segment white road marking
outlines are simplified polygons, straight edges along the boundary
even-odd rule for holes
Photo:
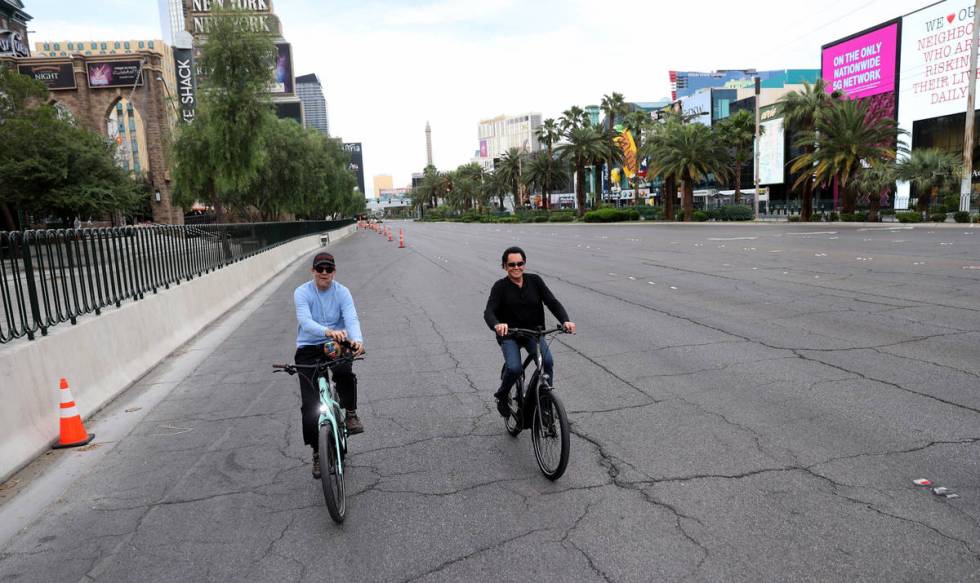
[[[678,288],[674,286],[670,286],[670,289],[673,290],[677,290]]]
[[[810,235],[835,235],[839,233],[835,231],[826,231],[824,232],[808,232],[790,233],[786,233],[786,235],[801,235],[805,236]]]
[[[773,253],[781,253],[784,251],[780,250],[771,250],[768,252]]]
[[[827,255],[827,253],[819,253],[815,254],[815,257],[826,257]]]
[[[651,281],[646,282],[650,285],[656,285],[656,283]]]
[[[633,281],[634,281],[637,279],[633,276],[629,276],[629,279]]]
[[[720,238],[709,238],[708,241],[724,241],[747,240],[756,240],[759,238],[756,236],[752,236],[748,237],[742,237]]]

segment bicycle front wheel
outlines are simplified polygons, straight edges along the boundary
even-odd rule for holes
[[[332,426],[328,424],[323,424],[320,429],[319,440],[319,451],[321,462],[321,484],[327,508],[331,517],[335,522],[340,523],[344,521],[346,509],[345,486],[344,477],[337,454],[337,447]]]
[[[562,476],[567,466],[570,447],[569,426],[565,410],[559,398],[550,391],[543,391],[540,396],[539,406],[532,416],[532,442],[536,460],[543,474],[550,480],[554,481]]]

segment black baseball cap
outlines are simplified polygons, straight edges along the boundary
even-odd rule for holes
[[[325,252],[322,252],[315,255],[313,259],[313,266],[314,268],[318,266],[323,265],[335,267],[335,261],[333,255]]]

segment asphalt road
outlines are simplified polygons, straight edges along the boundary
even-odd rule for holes
[[[365,332],[369,358],[357,365],[364,435],[351,437],[348,522],[339,527],[330,520],[301,439],[296,379],[271,373],[270,363],[290,360],[295,333],[291,291],[309,276],[305,261],[190,374],[180,379],[125,438],[103,445],[107,451],[34,521],[0,549],[0,581],[529,581],[967,581],[980,574],[980,229],[920,226],[913,229],[835,225],[487,225],[391,223],[406,230],[406,250],[367,231],[334,245],[339,281],[352,289]],[[528,434],[509,438],[491,402],[502,358],[481,314],[504,247],[517,243],[528,251],[528,270],[542,274],[580,328],[576,336],[559,336],[554,346],[557,386],[572,419],[572,456],[566,475],[554,484],[543,478],[535,464]],[[946,499],[912,483],[926,477],[960,495]],[[153,374],[132,391],[150,390]]]

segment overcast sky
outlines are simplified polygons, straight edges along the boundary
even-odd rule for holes
[[[478,148],[477,129],[479,120],[502,114],[537,112],[552,118],[571,105],[599,104],[602,95],[617,90],[629,101],[655,101],[669,95],[668,70],[760,69],[819,68],[821,45],[931,4],[926,0],[756,0],[752,2],[708,1],[665,3],[645,0],[272,0],[286,39],[293,44],[294,74],[316,73],[325,87],[332,135],[363,143],[366,187],[371,195],[374,174],[393,174],[395,186],[404,186],[425,165],[425,123],[432,123],[434,165],[444,170],[468,162]],[[157,0],[24,0],[26,11],[32,15],[30,41],[161,38]]]

